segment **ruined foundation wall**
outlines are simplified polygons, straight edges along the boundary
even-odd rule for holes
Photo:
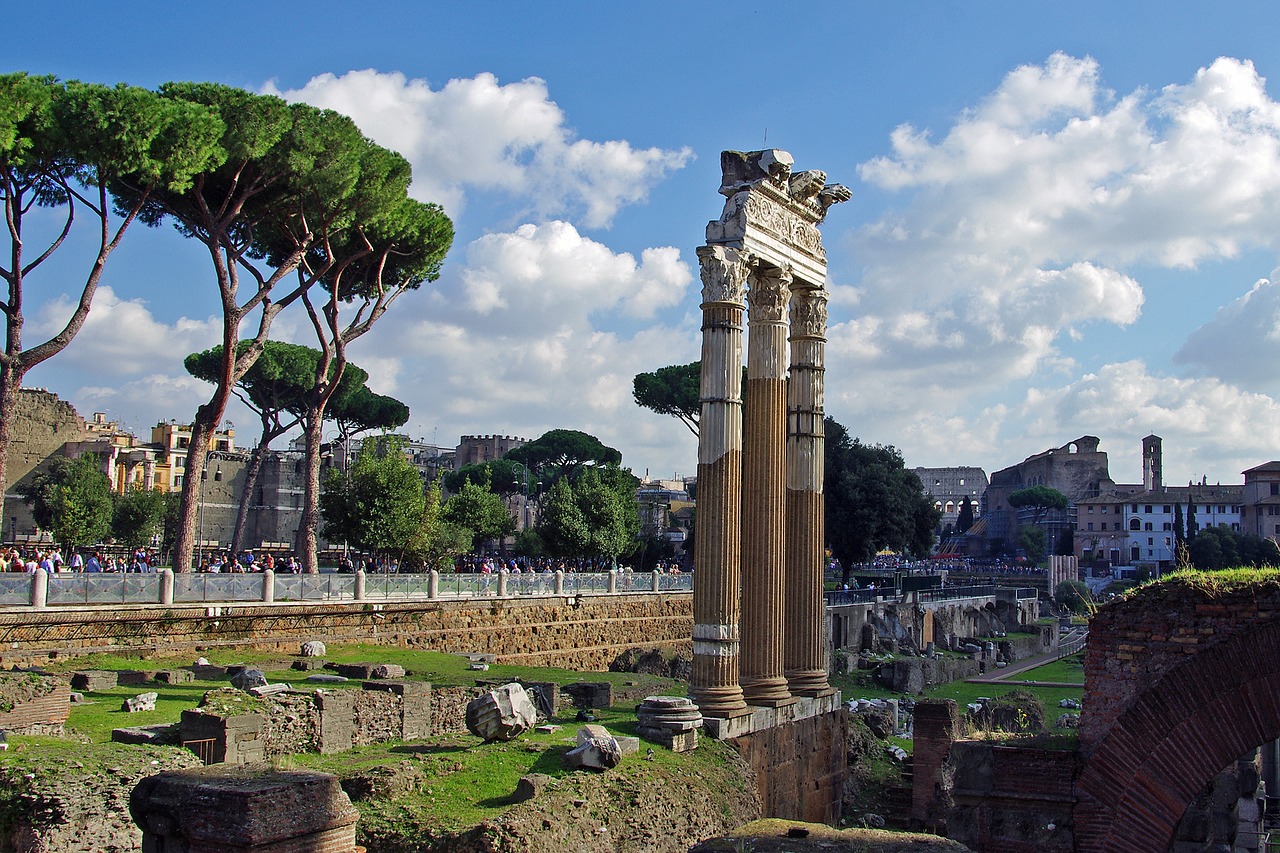
[[[847,712],[842,709],[834,713],[818,715],[732,740],[756,775],[763,816],[835,825],[839,818],[843,786],[847,771],[846,732],[848,723]]]
[[[370,643],[443,652],[477,652],[494,654],[507,663],[560,666],[585,670],[605,670],[620,653],[632,648],[664,646],[689,653],[692,643],[692,597],[689,592],[657,595],[619,595],[554,598],[331,605],[232,605],[104,611],[16,610],[0,613],[0,666],[29,665],[65,655],[118,652],[189,656],[193,650],[223,647],[294,652],[301,642],[315,639],[336,643]]]

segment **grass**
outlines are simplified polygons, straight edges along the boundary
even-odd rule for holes
[[[491,665],[488,672],[471,671],[468,659],[452,654],[408,650],[376,645],[353,645],[330,648],[325,660],[337,663],[377,662],[399,664],[415,679],[425,680],[439,686],[472,686],[479,680],[509,681],[519,679],[567,684],[586,680],[610,682],[617,688],[631,681],[648,694],[685,694],[687,688],[678,682],[656,676],[632,673],[587,673],[571,670],[499,665]],[[197,707],[207,691],[229,685],[225,679],[169,685],[149,683],[84,694],[88,703],[71,705],[69,725],[75,732],[96,743],[108,742],[114,728],[178,722],[182,711]],[[50,665],[50,671],[110,670],[178,668],[177,660],[157,660],[111,655],[96,655]],[[290,659],[277,653],[233,651],[221,652],[206,652],[206,658],[212,663],[225,666],[231,664],[259,665],[287,663]],[[305,679],[313,673],[272,667],[265,672],[269,682],[286,682],[302,690],[316,687]],[[145,692],[158,693],[155,711],[130,713],[121,710],[124,700]],[[354,681],[345,686],[356,689],[360,682]]]

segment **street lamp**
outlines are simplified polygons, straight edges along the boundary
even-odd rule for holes
[[[527,529],[530,525],[528,499],[529,492],[528,469],[524,464],[516,461],[511,461],[511,465],[520,467],[521,474],[522,494],[522,510],[524,521],[522,529]]]

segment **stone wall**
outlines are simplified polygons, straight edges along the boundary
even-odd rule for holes
[[[1073,751],[1031,749],[974,741],[962,741],[953,744],[949,754],[950,804],[946,811],[946,835],[973,849],[991,853],[1074,853],[1073,817],[1074,795],[1073,786],[1079,756]]]
[[[355,747],[393,740],[419,740],[435,733],[465,731],[465,705],[477,693],[477,688],[445,689],[436,697],[429,682],[387,680],[363,682],[359,689],[343,688],[282,692],[254,699],[243,714],[228,712],[229,701],[243,695],[230,688],[206,694],[207,709],[183,711],[180,739],[185,745],[193,741],[213,741],[209,754],[212,762],[240,764],[259,762],[275,756],[310,752],[333,753],[346,751]]]
[[[15,534],[13,518],[17,518],[16,533],[23,534],[34,532],[35,524],[29,508],[17,495],[16,486],[30,478],[37,467],[50,457],[61,452],[66,442],[81,441],[86,439],[85,422],[71,404],[46,391],[35,389],[20,389],[7,454],[2,524],[4,539],[9,539]]]
[[[31,673],[19,673],[0,676],[0,708],[7,709],[0,712],[0,730],[16,734],[61,735],[69,716],[70,684],[63,679]]]
[[[821,714],[737,738],[732,741],[756,775],[762,816],[834,825],[839,820],[844,780],[847,774],[846,729],[848,724],[846,711],[842,709],[833,713]]]
[[[293,652],[301,642],[313,639],[337,643],[370,643],[453,653],[474,652],[494,654],[505,663],[558,666],[584,670],[605,670],[624,650],[662,645],[687,654],[691,650],[692,616],[691,593],[551,597],[397,603],[182,606],[113,610],[107,620],[100,611],[14,609],[0,614],[0,666],[42,664],[51,658],[101,652],[126,652],[156,655],[190,655],[192,651],[221,647]]]
[[[1087,759],[1076,783],[1078,849],[1082,852],[1167,848],[1184,813],[1219,772],[1251,749],[1280,737],[1280,580],[1262,575],[1254,584],[1235,586],[1206,579],[1157,583],[1118,603],[1101,608],[1092,621],[1086,656],[1085,700],[1080,729],[1081,750]]]

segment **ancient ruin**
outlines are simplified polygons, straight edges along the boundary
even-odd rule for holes
[[[758,729],[759,725],[716,725],[754,714],[752,708],[784,708],[800,697],[831,697],[822,638],[823,504],[823,373],[826,320],[826,259],[818,227],[832,204],[848,200],[851,193],[816,170],[792,173],[792,155],[774,149],[750,152],[723,151],[721,192],[727,199],[721,218],[707,224],[707,244],[698,250],[704,288],[699,459],[699,524],[695,560],[692,694],[705,716],[712,736],[733,736]],[[742,344],[744,312],[750,329],[745,405],[742,392]],[[763,717],[764,724],[790,715]]]

